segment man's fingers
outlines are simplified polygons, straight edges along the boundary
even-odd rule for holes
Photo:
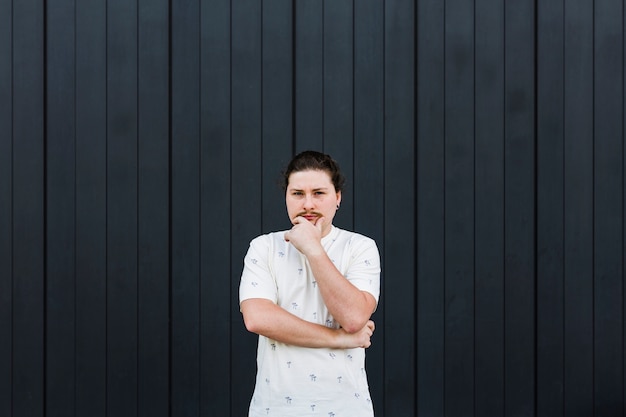
[[[364,342],[362,347],[367,348],[371,346],[372,346],[372,342],[369,337],[368,337],[366,341]]]

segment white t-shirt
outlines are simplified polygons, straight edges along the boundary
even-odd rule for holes
[[[288,345],[259,335],[257,359],[257,375],[255,389],[251,403],[249,416],[292,417],[316,416],[331,417],[364,417],[373,416],[373,412],[365,369],[365,348],[346,349],[306,348]],[[335,328],[339,326],[326,308],[307,260],[296,248],[284,240],[284,231],[259,236],[252,241],[244,260],[244,266],[239,289],[240,301],[251,298],[265,298],[271,300],[289,312],[305,320]],[[329,257],[341,273],[356,287],[371,293],[378,302],[380,283],[380,257],[375,242],[368,237],[340,229],[333,226],[329,234],[322,239],[322,243]]]

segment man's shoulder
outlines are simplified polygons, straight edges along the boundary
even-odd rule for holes
[[[371,238],[363,234],[353,231],[342,229],[334,226],[335,235],[334,239],[341,240],[352,243],[362,243],[360,242],[366,243],[375,244],[375,241]]]
[[[274,231],[265,233],[257,236],[252,239],[252,241],[263,240],[269,240],[284,239],[284,235],[287,231],[288,230],[284,230],[280,231]]]
[[[285,231],[275,231],[259,235],[253,238],[250,242],[250,246],[273,246],[277,244],[285,243],[284,237]]]

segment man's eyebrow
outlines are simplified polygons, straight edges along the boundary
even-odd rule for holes
[[[326,191],[330,188],[328,187],[320,187],[312,189],[312,191]],[[304,191],[303,189],[292,187],[294,188],[289,188],[290,191]]]

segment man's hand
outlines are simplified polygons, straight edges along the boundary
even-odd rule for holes
[[[340,348],[346,349],[362,347],[360,348],[367,348],[371,346],[371,337],[375,329],[375,325],[373,321],[369,320],[366,324],[360,331],[353,333],[347,333],[345,330],[341,328],[337,330],[340,334],[339,339]]]
[[[289,242],[299,251],[306,256],[313,255],[318,255],[324,252],[324,250],[321,244],[322,233],[322,229],[324,218],[320,216],[314,223],[301,216],[299,216],[293,219],[293,228],[287,231],[284,236],[285,240]]]

